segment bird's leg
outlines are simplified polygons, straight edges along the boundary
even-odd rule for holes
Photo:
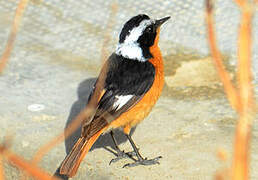
[[[129,134],[126,134],[127,137],[134,150],[134,152],[135,152],[138,159],[137,161],[136,159],[134,163],[129,163],[124,165],[123,167],[133,167],[139,165],[148,165],[159,164],[159,159],[163,157],[161,156],[159,156],[153,159],[150,159],[144,158],[140,155],[139,151],[134,142]]]
[[[111,130],[110,134],[114,143],[116,152],[118,153],[116,155],[117,157],[111,160],[109,164],[116,162],[121,159],[126,158],[130,158],[134,160],[136,160],[132,157],[135,156],[135,152],[134,151],[130,152],[126,152],[126,153],[123,151],[121,151],[114,136],[114,134],[112,130]]]

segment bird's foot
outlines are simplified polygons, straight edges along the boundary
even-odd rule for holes
[[[111,160],[109,164],[109,165],[118,161],[125,158],[129,158],[134,160],[136,160],[132,157],[137,155],[136,154],[134,151],[130,152],[126,152],[118,150],[116,155],[117,157]]]
[[[143,159],[143,158],[137,160],[133,163],[129,163],[124,165],[123,168],[128,167],[132,167],[140,165],[147,165],[160,164],[159,161],[160,158],[161,160],[162,156],[158,156],[158,157],[151,159],[146,159],[148,158]]]

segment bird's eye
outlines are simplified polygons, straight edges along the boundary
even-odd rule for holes
[[[151,32],[152,34],[153,30],[153,27],[151,26],[146,29],[147,32]]]

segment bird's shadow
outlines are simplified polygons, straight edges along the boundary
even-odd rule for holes
[[[77,92],[78,97],[77,101],[74,102],[72,106],[66,123],[66,127],[75,120],[75,117],[86,107],[88,100],[88,98],[95,83],[97,78],[90,78],[81,82],[78,87]],[[97,148],[103,148],[112,153],[115,154],[115,150],[114,152],[115,147],[111,137],[110,133],[106,133],[101,135],[91,148],[90,151],[91,151]],[[65,144],[66,154],[69,154],[77,140],[80,137],[81,133],[81,125],[73,134],[65,139]],[[118,129],[113,130],[113,131],[118,144],[118,145],[122,143],[126,142],[127,139],[123,132],[119,129]],[[66,176],[59,174],[60,166],[56,171],[54,175],[62,179],[68,179]],[[132,128],[131,133],[132,134],[135,130],[135,128]],[[108,164],[110,162],[107,162],[107,166]]]

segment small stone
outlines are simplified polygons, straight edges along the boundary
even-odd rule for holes
[[[27,108],[29,111],[36,112],[41,111],[45,109],[45,105],[41,104],[32,104],[27,107]]]
[[[30,143],[26,141],[22,141],[22,147],[27,147],[29,144]]]

